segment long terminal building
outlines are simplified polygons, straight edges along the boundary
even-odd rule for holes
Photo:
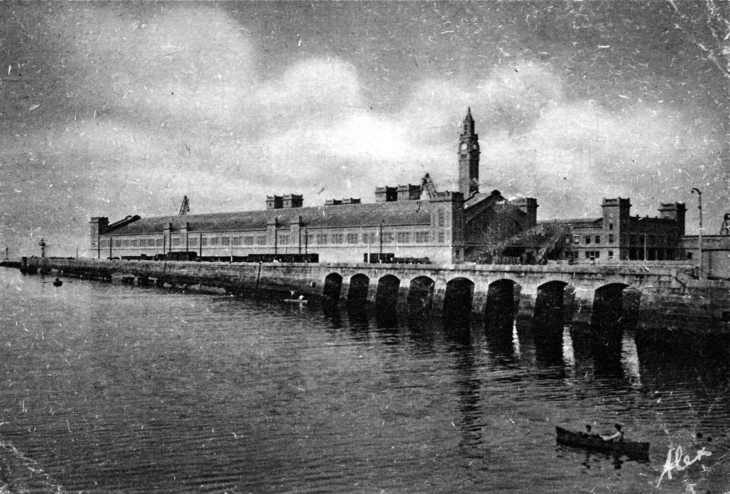
[[[487,258],[492,260],[505,255],[521,262],[534,261],[536,257],[566,259],[576,262],[646,259],[666,260],[683,258],[680,239],[684,232],[684,204],[662,204],[660,218],[644,219],[629,216],[629,199],[604,199],[602,218],[537,223],[537,199],[529,198],[506,199],[497,189],[486,194],[479,191],[480,144],[473,117],[468,109],[458,137],[458,191],[438,192],[427,173],[420,183],[375,187],[375,202],[368,203],[352,198],[327,200],[324,205],[305,207],[302,195],[267,196],[265,208],[250,211],[141,218],[135,215],[113,223],[105,217],[91,217],[91,250],[98,259],[150,257],[177,252],[195,253],[198,258],[244,258],[250,256],[300,254],[320,262],[360,262],[395,258],[440,264],[450,264]],[[531,232],[547,228],[550,223],[553,239],[526,240]]]

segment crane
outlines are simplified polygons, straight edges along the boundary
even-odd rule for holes
[[[421,182],[422,187],[427,193],[429,199],[433,199],[433,198],[437,197],[438,193],[432,180],[429,174],[430,173],[426,173]]]
[[[190,212],[189,203],[187,196],[184,196],[182,203],[180,208],[179,215],[182,216]]]
[[[720,230],[720,235],[730,235],[730,213],[726,213],[724,217],[723,223]]]

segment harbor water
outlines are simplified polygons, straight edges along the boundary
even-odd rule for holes
[[[692,335],[692,331],[640,333],[620,328],[552,328],[549,319],[513,322],[457,321],[452,317],[377,312],[376,308],[287,303],[282,296],[246,298],[68,279],[58,288],[52,278],[22,275],[15,269],[1,269],[0,278],[0,492],[34,492],[399,493],[730,492],[728,424],[730,420],[730,338],[724,335]],[[627,440],[652,443],[648,462],[556,445],[555,426],[582,431],[586,423],[605,434],[621,423]],[[679,448],[689,461],[669,462]]]

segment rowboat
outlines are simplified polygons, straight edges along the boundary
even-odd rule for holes
[[[603,440],[599,435],[589,435],[585,433],[572,431],[556,426],[557,442],[564,445],[623,455],[636,460],[649,460],[649,455],[650,443],[643,442],[623,441],[609,441]]]
[[[292,303],[307,304],[308,302],[308,300],[304,299],[284,299],[284,302]]]

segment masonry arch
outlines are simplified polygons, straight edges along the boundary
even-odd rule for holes
[[[349,289],[347,299],[351,303],[361,304],[366,302],[370,280],[370,278],[364,274],[360,273],[351,277],[350,280]]]
[[[427,311],[431,309],[433,298],[433,294],[435,285],[435,281],[429,277],[425,276],[420,276],[411,280],[409,287],[408,299],[407,303],[409,312],[413,313],[418,312]]]
[[[485,316],[487,320],[514,321],[519,304],[520,285],[511,279],[499,279],[489,284],[487,292],[487,298],[485,306]]]
[[[447,284],[444,299],[443,310],[444,316],[464,316],[468,317],[472,309],[473,299],[474,283],[469,279],[460,277],[450,280]]]
[[[329,273],[325,278],[324,286],[323,291],[323,296],[326,300],[335,301],[339,300],[340,295],[342,286],[343,277],[338,273]]]
[[[629,328],[635,325],[637,319],[640,299],[640,292],[635,288],[623,283],[612,283],[600,287],[595,291],[591,321],[592,325],[603,328],[614,328],[618,329]]]
[[[397,306],[399,290],[400,288],[400,278],[389,274],[382,277],[378,280],[376,295],[376,307],[389,310],[395,310]]]
[[[566,303],[565,303],[567,283],[562,281],[549,281],[538,286],[533,317],[536,324],[542,327],[547,327],[561,329],[566,321]]]

